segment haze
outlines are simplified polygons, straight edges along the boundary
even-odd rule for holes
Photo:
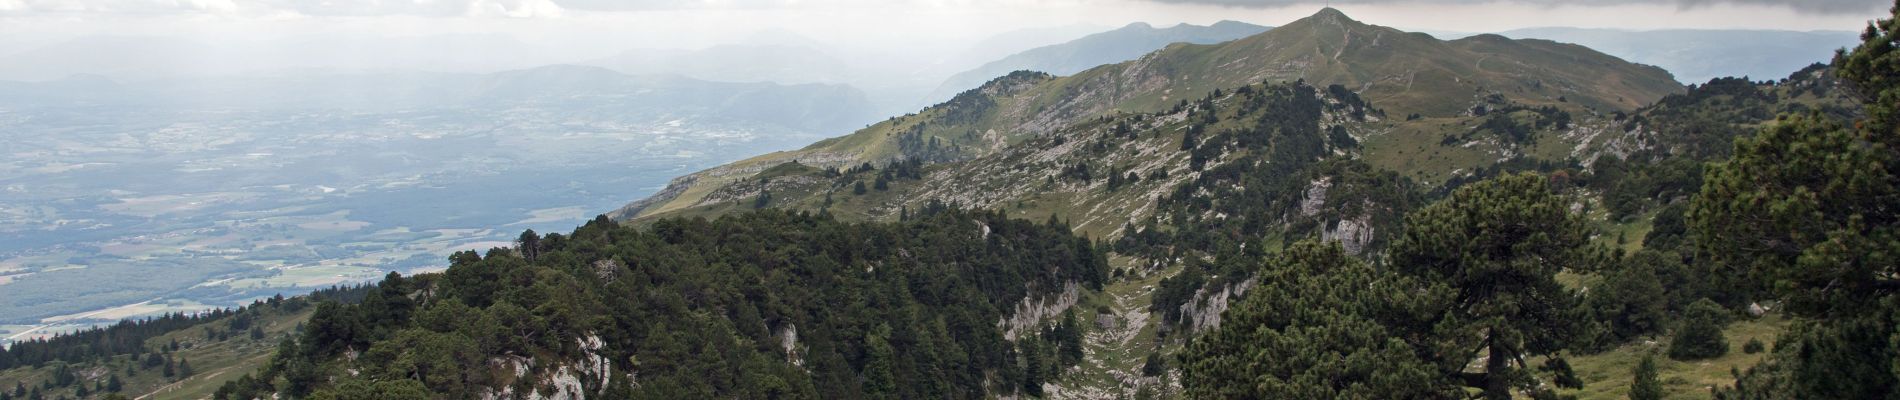
[[[232,1],[200,0],[0,0],[0,288],[0,342],[157,313],[239,305],[257,298],[441,267],[451,252],[506,244],[524,229],[559,232],[660,190],[677,176],[776,151],[791,150],[936,104],[1014,70],[1034,70],[1063,75],[1130,60],[1177,42],[1213,44],[1251,36],[1310,15],[1326,4],[1266,0],[602,1],[596,0]],[[1578,43],[1633,62],[1658,65],[1686,85],[1730,75],[1777,80],[1858,41],[1853,30],[1883,12],[1878,0],[1591,1],[1345,0],[1332,5],[1364,21],[1451,38],[1484,32]]]

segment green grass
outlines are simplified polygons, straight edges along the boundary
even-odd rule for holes
[[[1603,234],[1595,239],[1596,244],[1613,249],[1621,249],[1630,255],[1642,249],[1643,238],[1653,229],[1653,213],[1641,216],[1629,222],[1621,223],[1603,223]]]
[[[1449,117],[1444,118],[1428,118],[1394,124],[1389,132],[1366,139],[1363,143],[1363,159],[1369,164],[1384,170],[1399,171],[1415,181],[1428,185],[1438,185],[1455,176],[1495,162],[1500,157],[1489,150],[1491,146],[1477,145],[1467,147],[1461,144],[1449,145],[1441,144],[1446,135],[1457,135],[1470,130],[1471,117]]]
[[[81,374],[80,384],[91,388],[106,381],[108,376],[117,375],[122,381],[123,389],[121,393],[133,398],[154,399],[197,399],[210,397],[218,387],[245,374],[262,368],[274,354],[277,343],[310,317],[315,307],[308,307],[298,312],[286,314],[267,311],[256,321],[266,333],[263,339],[251,339],[246,331],[237,331],[220,341],[208,335],[206,326],[227,327],[222,320],[178,331],[148,340],[146,347],[156,349],[168,345],[175,340],[182,346],[172,357],[188,361],[195,374],[182,379],[164,377],[160,368],[147,369],[134,366],[130,375],[127,367],[136,363],[126,355],[72,365],[70,369]],[[42,367],[20,367],[0,371],[0,388],[12,388],[21,383],[32,389],[51,379],[54,367],[50,364]],[[68,387],[44,390],[43,395],[48,398],[74,395],[74,389]]]
[[[1733,385],[1734,380],[1730,369],[1744,370],[1759,363],[1769,352],[1747,354],[1742,351],[1743,345],[1751,339],[1759,339],[1771,349],[1778,336],[1788,328],[1790,321],[1778,314],[1770,314],[1758,319],[1745,319],[1733,323],[1723,331],[1730,346],[1727,355],[1713,359],[1692,361],[1679,361],[1670,359],[1663,354],[1667,347],[1668,337],[1658,337],[1625,345],[1601,354],[1569,357],[1576,374],[1586,383],[1582,390],[1566,390],[1561,393],[1575,395],[1581,400],[1607,400],[1624,398],[1632,379],[1632,370],[1646,352],[1655,352],[1661,379],[1669,399],[1710,399],[1710,387]]]

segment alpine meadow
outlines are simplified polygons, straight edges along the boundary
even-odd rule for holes
[[[629,1],[533,0],[170,2],[0,0],[0,176],[0,400],[97,399],[1485,399],[1900,399],[1900,0],[1545,1],[1358,0],[1323,3],[1273,0]]]

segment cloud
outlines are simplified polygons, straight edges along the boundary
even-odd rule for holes
[[[1883,10],[1892,3],[1887,0],[1331,0],[1331,4],[1352,5],[1418,4],[1475,4],[1498,3],[1544,6],[1606,6],[1629,5],[1674,5],[1683,9],[1725,4],[1732,5],[1775,6],[1786,7],[1798,12],[1817,14],[1847,14]],[[1315,4],[1321,2],[1314,0],[1147,0],[1162,3],[1201,4],[1256,8],[1264,8]]]
[[[144,15],[183,14],[245,15],[267,15],[288,12],[311,16],[371,16],[394,15],[436,17],[459,16],[490,16],[525,17],[558,16],[564,10],[607,11],[625,11],[760,8],[791,8],[830,4],[879,4],[882,0],[533,0],[0,0],[0,16],[11,14],[121,14]]]
[[[600,11],[625,11],[724,8],[763,8],[795,6],[800,2],[793,0],[556,0],[562,7],[579,10]]]
[[[0,0],[0,15],[66,14],[121,15],[176,15],[181,14],[259,16],[292,13],[311,16],[378,16],[395,15],[432,17],[477,16],[512,17],[518,18],[559,16],[564,8],[554,0],[229,0]]]

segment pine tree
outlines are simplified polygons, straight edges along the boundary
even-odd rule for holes
[[[1900,335],[1900,245],[1900,208],[1893,207],[1900,194],[1900,50],[1900,2],[1896,2],[1889,17],[1873,22],[1862,35],[1863,42],[1852,50],[1838,53],[1833,63],[1839,76],[1867,103],[1865,118],[1847,126],[1815,112],[1784,117],[1751,136],[1736,140],[1731,160],[1706,169],[1703,187],[1685,216],[1700,254],[1734,281],[1753,283],[1745,295],[1780,298],[1785,311],[1799,317],[1768,359],[1738,378],[1735,388],[1716,391],[1717,398],[1891,398],[1900,384]]]
[[[1658,370],[1653,354],[1645,354],[1639,363],[1632,371],[1633,379],[1628,395],[1630,400],[1662,400],[1664,395],[1662,385],[1658,377]]]
[[[867,360],[864,369],[864,390],[867,397],[875,399],[893,399],[898,397],[893,363],[896,356],[894,351],[888,342],[888,338],[891,333],[891,327],[887,324],[878,326],[866,339]]]
[[[753,203],[753,209],[763,209],[770,205],[772,197],[770,192],[762,190]]]
[[[1046,367],[1041,352],[1040,345],[1033,340],[1023,340],[1018,343],[1021,349],[1025,372],[1023,384],[1023,391],[1030,396],[1040,397],[1043,395],[1042,385],[1046,380],[1044,373]]]
[[[1456,297],[1439,306],[1438,333],[1430,347],[1438,349],[1437,354],[1456,355],[1438,361],[1449,367],[1465,364],[1464,355],[1482,352],[1486,360],[1483,372],[1462,375],[1465,385],[1481,390],[1486,399],[1508,400],[1516,389],[1538,386],[1523,360],[1538,356],[1551,356],[1564,349],[1580,326],[1569,302],[1576,296],[1554,279],[1559,271],[1587,267],[1589,226],[1582,217],[1569,211],[1569,201],[1552,190],[1546,178],[1527,173],[1505,176],[1459,188],[1448,197],[1407,216],[1404,231],[1391,248],[1391,264],[1402,273],[1426,282],[1447,285]]]
[[[1149,353],[1144,362],[1142,369],[1142,375],[1152,377],[1161,375],[1166,372],[1166,364],[1159,350]]]
[[[516,243],[518,250],[524,258],[532,262],[538,254],[540,245],[540,236],[531,229],[527,229],[517,238]]]
[[[1727,353],[1728,344],[1722,332],[1722,325],[1725,321],[1726,310],[1708,299],[1700,299],[1685,311],[1683,317],[1684,322],[1670,342],[1668,352],[1671,358],[1679,360],[1695,360],[1719,357]]]
[[[1406,321],[1423,318],[1408,308],[1424,304],[1441,304],[1446,296],[1441,287],[1420,291],[1422,285],[1407,277],[1382,272],[1346,254],[1337,242],[1302,241],[1292,245],[1259,270],[1258,285],[1223,314],[1222,325],[1191,342],[1181,356],[1182,383],[1188,398],[1318,399],[1325,398],[1379,398],[1400,399],[1441,398],[1463,393],[1456,383],[1430,362],[1419,358],[1420,349],[1402,339]],[[1160,359],[1149,359],[1159,375]]]
[[[1082,330],[1072,309],[1065,312],[1056,332],[1059,348],[1058,356],[1062,366],[1073,366],[1079,364],[1085,356],[1083,347]]]

